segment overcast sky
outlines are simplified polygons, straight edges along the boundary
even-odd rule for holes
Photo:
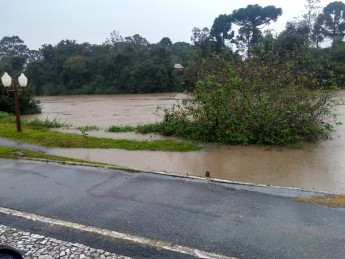
[[[284,29],[286,22],[302,14],[307,1],[299,0],[291,0],[287,1],[277,0],[259,0],[253,1],[243,0],[239,1],[231,0],[0,0],[1,11],[0,18],[0,37],[18,35],[30,49],[38,49],[45,43],[54,45],[63,39],[75,40],[79,43],[88,42],[94,44],[102,44],[113,30],[119,31],[123,37],[139,34],[145,38],[151,43],[157,43],[164,37],[169,37],[173,42],[182,41],[190,43],[191,32],[194,27],[211,27],[215,18],[222,14],[230,14],[233,10],[245,7],[249,4],[258,4],[262,6],[273,5],[283,9],[283,15],[270,27],[278,32]],[[322,0],[320,4],[322,8],[332,1]]]

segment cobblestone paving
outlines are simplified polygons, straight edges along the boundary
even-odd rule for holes
[[[122,256],[107,252],[103,250],[92,248],[81,244],[64,241],[27,232],[20,231],[14,228],[10,228],[2,225],[0,225],[0,244],[1,244],[13,247],[22,252],[25,259],[43,259],[58,258],[65,259],[72,258],[85,259],[90,258],[112,259],[116,258],[125,259],[130,259],[130,257]]]

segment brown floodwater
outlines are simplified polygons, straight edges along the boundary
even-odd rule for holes
[[[345,193],[345,102],[345,91],[339,91],[336,98],[338,119],[344,124],[337,127],[332,140],[306,144],[300,148],[273,148],[268,151],[266,147],[250,146],[235,146],[212,144],[202,144],[203,150],[184,153],[172,152],[129,151],[114,149],[105,150],[99,149],[51,149],[51,154],[108,163],[141,170],[166,172],[184,175],[205,176],[206,171],[210,172],[211,177],[225,180],[311,189],[341,193]],[[74,96],[42,97],[38,98],[43,104],[43,114],[26,117],[26,118],[55,119],[77,126],[96,125],[104,129],[112,125],[135,125],[152,122],[159,121],[160,117],[156,115],[156,106],[170,107],[175,99],[183,98],[183,95],[159,94],[150,94],[146,95],[122,95],[100,96]],[[163,137],[152,134],[144,135],[131,133],[121,134],[107,133],[101,130],[88,133],[91,135],[118,138],[143,139],[158,139]]]

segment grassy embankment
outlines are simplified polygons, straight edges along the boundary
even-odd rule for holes
[[[167,151],[174,152],[180,152],[195,151],[201,149],[199,147],[187,142],[181,142],[173,140],[160,140],[148,141],[150,140],[141,141],[122,139],[99,138],[76,134],[68,134],[50,131],[49,128],[55,126],[56,122],[53,123],[47,120],[42,122],[38,121],[32,122],[23,122],[24,127],[22,132],[16,132],[15,127],[15,117],[4,113],[0,113],[0,137],[6,138],[24,143],[29,143],[45,147],[74,148],[99,148],[104,149],[115,148],[129,150]]]

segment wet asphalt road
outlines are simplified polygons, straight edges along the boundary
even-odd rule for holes
[[[328,208],[320,205],[298,203],[291,197],[308,193],[266,188],[263,193],[257,188],[247,187],[245,191],[241,186],[224,184],[143,173],[129,173],[121,171],[25,161],[0,159],[0,206],[30,213],[136,235],[156,240],[163,240],[209,252],[242,258],[345,258],[345,210]],[[64,233],[64,238],[77,239],[82,243],[90,242],[90,238],[83,238],[86,234],[70,230],[62,231],[49,230],[45,227],[37,227],[37,223],[0,214],[0,224],[36,230],[43,234],[48,231],[57,238]],[[147,248],[134,248],[125,242],[118,247],[122,254],[139,258],[143,257]],[[109,251],[113,241],[94,236],[95,243],[102,249]],[[186,258],[163,251],[155,250],[147,253],[147,257],[174,257]]]

